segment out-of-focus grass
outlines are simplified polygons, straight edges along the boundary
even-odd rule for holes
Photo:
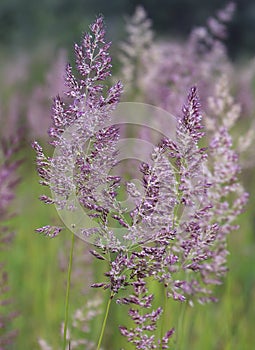
[[[60,271],[58,257],[58,253],[62,246],[64,250],[64,240],[69,238],[64,234],[55,239],[48,239],[34,232],[35,229],[57,219],[57,214],[54,207],[44,205],[38,199],[43,189],[38,183],[38,178],[31,161],[27,160],[23,163],[21,174],[22,180],[17,192],[17,216],[11,221],[16,234],[15,238],[8,255],[8,266],[11,290],[16,304],[16,308],[20,314],[15,323],[15,327],[19,328],[19,335],[15,349],[38,349],[37,340],[39,336],[52,339],[56,345],[59,341],[59,330],[60,322],[63,320],[65,291],[64,282],[65,275]],[[27,147],[26,151],[33,160],[34,155]]]
[[[34,232],[35,228],[58,221],[58,217],[54,207],[44,205],[38,200],[38,196],[43,193],[44,188],[38,185],[38,180],[33,163],[34,155],[27,146],[24,164],[21,173],[23,179],[17,191],[17,216],[11,220],[11,224],[16,233],[15,239],[7,253],[8,258],[7,265],[12,293],[15,303],[15,307],[21,315],[15,320],[14,325],[20,332],[14,350],[32,349],[39,349],[37,342],[38,337],[46,338],[53,345],[53,349],[57,349],[61,346],[60,325],[64,318],[65,280],[67,274],[60,268],[59,255],[61,251],[68,258],[69,253],[66,243],[71,239],[71,235],[67,230],[54,239],[49,239]],[[179,350],[250,350],[255,342],[255,334],[253,330],[255,323],[255,257],[254,252],[255,244],[252,214],[254,204],[252,199],[248,207],[249,211],[241,216],[240,221],[241,229],[229,236],[229,272],[222,286],[218,287],[216,291],[220,301],[216,304],[204,305],[196,305],[192,308],[187,307],[182,327],[182,332],[178,349],[174,344],[172,349]],[[113,305],[108,319],[105,342],[105,350],[133,349],[118,332],[118,325],[125,324],[127,306]],[[177,324],[181,309],[179,304],[172,302],[169,307],[166,319],[169,323],[163,326],[167,329]],[[77,306],[85,304],[85,298],[78,290],[73,289],[71,293],[71,303]],[[84,266],[84,276],[87,269],[95,269],[97,275],[101,277],[106,266],[99,260],[94,266]],[[94,323],[98,335],[101,320]],[[100,291],[103,296],[108,296],[108,291]],[[87,244],[79,240],[81,244]]]

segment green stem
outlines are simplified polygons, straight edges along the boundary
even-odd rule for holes
[[[187,305],[187,302],[182,302],[180,315],[178,320],[177,337],[177,348],[181,350],[181,348],[183,337],[184,331],[183,333],[184,325],[184,318]]]
[[[163,309],[161,317],[161,321],[160,338],[160,350],[162,350],[162,339],[164,335],[164,328],[166,312],[167,310],[166,311],[167,305],[167,290],[165,286],[164,287],[163,291],[164,297],[164,302]]]
[[[69,311],[69,300],[70,292],[71,280],[72,264],[73,260],[74,242],[74,232],[72,235],[71,247],[69,261],[68,269],[67,282],[66,294],[65,305],[65,311],[64,330],[64,335],[63,346],[63,350],[66,350],[67,336],[66,338],[67,332],[68,317]]]
[[[113,293],[111,293],[110,297],[107,304],[105,315],[102,326],[100,335],[98,343],[97,348],[96,350],[100,350],[100,348],[102,341],[105,329],[108,316],[111,303],[111,302],[113,298]]]

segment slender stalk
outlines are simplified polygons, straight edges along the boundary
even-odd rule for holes
[[[177,348],[181,350],[182,349],[181,347],[183,339],[184,319],[186,309],[187,305],[187,303],[186,302],[182,302],[180,315],[179,316],[178,320],[177,337]]]
[[[67,333],[68,317],[69,313],[69,302],[70,292],[71,280],[72,264],[73,260],[74,242],[74,234],[73,232],[72,237],[70,253],[68,269],[67,280],[66,296],[65,301],[65,313],[64,328],[63,350],[66,350],[66,345],[67,341],[66,337]],[[69,346],[70,348],[70,343]]]
[[[226,308],[225,315],[226,313],[226,318],[227,322],[225,324],[226,330],[225,328],[226,335],[227,333],[226,339],[226,343],[225,350],[231,350],[234,346],[232,342],[233,342],[233,338],[231,335],[231,325],[233,324],[232,321],[232,312],[231,293],[231,285],[230,274],[227,275],[226,284],[226,297],[227,295],[226,301],[224,304]]]
[[[162,350],[162,345],[163,347],[162,340],[162,339],[164,335],[164,325],[166,320],[164,319],[166,319],[167,303],[167,291],[165,286],[164,285],[163,292],[164,296],[164,300],[163,309],[161,317],[161,321],[160,338],[160,350]]]
[[[97,348],[96,350],[100,350],[100,348],[102,341],[105,329],[108,316],[111,303],[112,300],[114,295],[113,294],[112,292],[111,294],[107,304],[105,315],[102,326],[100,336],[98,341]]]

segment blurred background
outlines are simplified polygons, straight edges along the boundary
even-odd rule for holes
[[[46,206],[37,199],[44,191],[38,184],[35,162],[35,155],[30,146],[32,140],[39,139],[51,155],[51,150],[47,143],[47,132],[50,122],[50,110],[53,96],[64,91],[63,77],[65,64],[69,61],[73,62],[73,44],[80,41],[81,36],[98,14],[104,14],[107,31],[107,38],[112,41],[113,71],[118,76],[121,63],[118,57],[120,43],[126,40],[126,18],[134,13],[137,5],[142,5],[151,20],[156,40],[185,43],[193,28],[205,25],[206,21],[227,3],[220,0],[209,1],[199,0],[108,0],[0,0],[0,136],[5,137],[22,131],[24,142],[18,157],[24,160],[19,170],[20,180],[10,212],[16,215],[8,221],[9,229],[15,232],[14,240],[6,251],[1,252],[1,261],[6,261],[13,310],[19,313],[10,327],[19,331],[14,345],[8,345],[7,350],[39,349],[38,338],[44,338],[57,350],[61,348],[61,323],[64,317],[65,283],[71,234],[66,230],[54,241],[39,235],[33,230],[44,225],[58,223],[59,219],[54,208]],[[248,154],[243,160],[242,182],[251,195],[247,210],[239,219],[241,229],[229,238],[229,273],[224,283],[216,292],[220,300],[218,304],[196,307],[187,311],[182,346],[182,350],[225,350],[250,350],[255,343],[255,253],[255,228],[254,209],[255,179],[254,166],[255,162],[254,145],[252,141]],[[230,75],[230,89],[245,106],[245,113],[235,130],[235,134],[248,131],[253,132],[255,114],[254,105],[255,9],[255,0],[238,0],[233,18],[227,26],[227,36],[223,39],[228,62],[233,68]],[[89,295],[89,284],[101,278],[106,267],[90,258],[88,251],[91,247],[76,239],[74,273],[71,295],[72,311],[84,305]],[[109,329],[106,334],[105,350],[127,348],[116,327],[121,323],[121,313],[117,307],[113,307]],[[174,312],[180,312],[173,305]]]
[[[10,50],[25,49],[33,51],[41,45],[43,41],[51,42],[58,47],[70,48],[94,17],[100,13],[104,15],[108,28],[108,34],[114,43],[124,35],[123,26],[123,17],[133,13],[137,5],[142,5],[152,20],[157,35],[167,35],[171,37],[186,37],[194,26],[203,25],[207,19],[227,2],[219,0],[208,1],[198,0],[161,0],[157,2],[152,0],[120,0],[113,0],[106,2],[99,0],[43,0],[39,3],[31,0],[2,0],[0,6],[0,40],[1,50]],[[237,59],[254,55],[255,49],[254,37],[255,23],[255,4],[253,0],[236,0],[237,11],[229,27],[229,33],[227,44],[231,57]]]

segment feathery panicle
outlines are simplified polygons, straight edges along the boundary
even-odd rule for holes
[[[120,44],[121,53],[119,57],[121,64],[121,78],[125,83],[125,94],[128,96],[133,96],[134,93],[139,95],[140,84],[143,79],[144,69],[144,65],[145,61],[151,58],[150,50],[151,48],[153,36],[153,32],[151,28],[152,24],[145,11],[142,6],[137,6],[134,14],[131,18],[127,18],[126,30],[127,32],[127,40]]]
[[[161,344],[161,349],[168,349],[168,344],[169,340],[174,333],[174,329],[169,330],[162,339],[155,339],[155,335],[153,333],[157,327],[157,323],[160,317],[162,317],[162,308],[160,307],[155,310],[151,310],[152,306],[153,299],[153,295],[148,293],[148,291],[146,287],[146,283],[142,280],[138,280],[133,283],[134,294],[130,295],[129,298],[126,298],[122,301],[126,304],[134,306],[129,309],[129,315],[132,320],[134,324],[134,327],[129,329],[123,325],[119,327],[121,334],[127,338],[129,343],[133,344],[136,349],[158,349]],[[120,304],[122,300],[119,300]]]
[[[254,126],[254,122],[251,122],[249,129],[240,136],[239,128],[236,130],[235,126],[240,122],[243,110],[240,103],[236,103],[234,98],[230,93],[230,87],[229,80],[225,74],[219,78],[215,87],[215,91],[213,96],[209,96],[208,99],[209,114],[206,119],[206,125],[209,132],[216,135],[221,127],[222,128],[232,135],[234,144],[236,151],[240,156],[240,163],[244,166],[250,166],[254,164],[253,157],[253,150],[252,145],[255,139]]]
[[[114,149],[117,138],[117,131],[113,128],[101,129],[110,117],[110,113],[115,107],[119,100],[122,89],[122,84],[118,82],[107,90],[103,84],[104,80],[110,76],[111,62],[109,51],[110,43],[105,43],[105,31],[102,17],[98,17],[90,27],[90,33],[85,33],[80,45],[76,44],[74,49],[76,60],[77,78],[74,74],[71,65],[67,65],[65,81],[67,88],[66,94],[67,98],[67,103],[59,95],[55,98],[52,108],[52,126],[49,131],[52,146],[60,148],[59,154],[52,158],[45,156],[41,147],[37,142],[32,143],[37,155],[37,163],[38,173],[42,180],[41,183],[51,188],[51,190],[59,199],[42,196],[41,200],[48,204],[55,203],[59,208],[63,208],[67,205],[70,195],[74,189],[73,179],[69,172],[75,169],[75,183],[78,189],[78,196],[81,204],[94,215],[98,215],[103,221],[107,213],[100,201],[108,203],[118,182],[114,177],[105,177],[115,162],[113,158],[116,151]],[[62,228],[46,226],[36,230],[51,237],[56,236]],[[106,187],[111,189],[107,195],[98,194],[100,198],[94,196],[95,189],[102,180]],[[71,126],[75,128],[72,137],[67,140],[62,136],[65,130]],[[84,140],[90,140],[91,147],[86,151],[91,152],[90,155],[83,152]],[[75,161],[73,151],[76,155]]]
[[[124,48],[129,47],[132,54],[132,61],[127,59],[127,55],[124,55],[125,61],[122,57],[122,71],[127,72],[126,75],[122,73],[122,80],[125,86],[130,84],[130,79],[134,74],[135,90],[135,94],[139,96],[140,100],[155,105],[160,106],[175,115],[180,115],[181,108],[183,100],[183,92],[195,83],[199,87],[203,107],[206,111],[207,107],[206,99],[211,93],[213,84],[216,77],[224,72],[230,73],[231,69],[231,65],[227,57],[225,47],[223,41],[223,33],[227,32],[226,25],[230,18],[234,6],[230,5],[211,18],[207,26],[196,28],[192,31],[188,39],[184,42],[180,43],[163,40],[157,41],[150,40],[148,45],[139,45],[144,50],[134,49],[135,45],[125,45]],[[209,24],[212,27],[211,23],[218,23],[221,29],[213,30],[209,28]],[[143,9],[144,23],[147,15]],[[139,68],[136,73],[136,64],[139,64]],[[144,34],[140,41],[147,38]],[[132,26],[134,20],[130,20],[130,26]],[[129,34],[128,27],[126,32]],[[136,18],[136,12],[133,17]]]

